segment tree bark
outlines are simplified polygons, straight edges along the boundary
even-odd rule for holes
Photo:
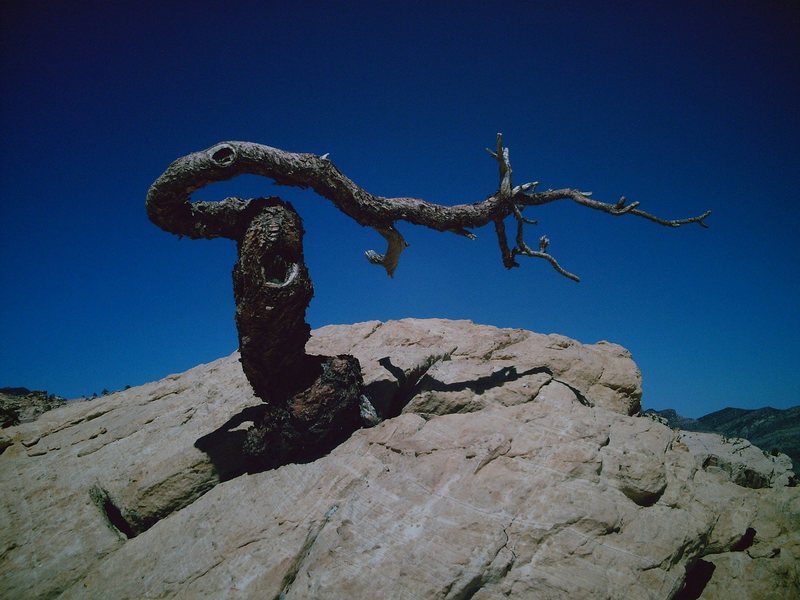
[[[233,287],[236,306],[236,320],[243,369],[257,396],[265,399],[271,397],[284,398],[308,384],[308,378],[317,373],[319,367],[305,352],[305,346],[310,336],[310,327],[305,321],[305,313],[313,294],[313,287],[304,261],[302,243],[303,230],[300,218],[291,205],[274,198],[266,199],[263,208],[251,221],[243,236],[237,241],[239,258],[233,269]]]

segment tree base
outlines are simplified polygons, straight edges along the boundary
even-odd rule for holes
[[[359,361],[348,354],[334,357],[318,357],[319,374],[311,384],[284,401],[273,399],[267,407],[262,420],[249,429],[243,444],[242,451],[251,469],[260,470],[278,467],[284,464],[310,462],[325,455],[349,437],[353,432],[361,427],[360,406],[363,384]]]

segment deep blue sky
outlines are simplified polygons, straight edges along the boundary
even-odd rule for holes
[[[596,198],[613,202],[622,194],[665,218],[687,217],[711,208],[710,228],[667,229],[636,218],[615,218],[562,202],[530,213],[541,222],[530,238],[548,234],[553,255],[583,279],[579,285],[562,278],[543,261],[529,260],[510,272],[502,267],[492,228],[480,229],[478,242],[400,224],[410,246],[393,280],[362,258],[365,248],[383,249],[378,235],[357,225],[311,192],[275,187],[266,179],[244,178],[200,192],[201,199],[278,194],[293,201],[306,222],[306,254],[317,291],[308,315],[312,327],[377,319],[443,317],[564,334],[587,343],[607,339],[630,348],[644,375],[644,405],[698,416],[726,406],[785,408],[799,403],[800,181],[800,11],[796,2],[513,2],[499,3],[435,2],[26,2],[5,2],[2,16],[0,120],[0,223],[0,385],[41,388],[70,397],[143,383],[228,354],[237,347],[230,274],[236,253],[233,242],[179,240],[148,222],[143,200],[149,184],[177,157],[227,139],[251,140],[293,151],[327,153],[342,171],[369,191],[383,195],[412,195],[447,204],[481,200],[497,188],[497,166],[484,151],[504,131],[517,183],[539,179],[542,188],[570,186],[593,191]]]

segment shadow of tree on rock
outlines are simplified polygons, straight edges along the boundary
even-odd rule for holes
[[[477,395],[481,395],[491,389],[496,388],[530,375],[543,374],[553,376],[552,370],[545,366],[536,367],[520,372],[513,366],[502,367],[488,375],[464,381],[449,383],[445,383],[430,375],[429,371],[432,366],[440,361],[450,360],[452,352],[441,355],[433,356],[417,367],[406,371],[394,365],[389,357],[385,357],[379,360],[379,364],[392,374],[398,381],[398,388],[394,396],[383,403],[374,405],[382,418],[392,418],[400,415],[403,410],[417,394],[424,391],[455,392],[469,390]]]
[[[360,410],[363,382],[358,361],[353,356],[342,355],[334,357],[315,357],[319,365],[319,372],[309,384],[300,386],[284,401],[276,401],[246,408],[214,431],[198,439],[194,446],[208,455],[220,480],[225,481],[246,473],[254,473],[280,467],[286,464],[311,462],[324,456],[350,437],[352,433],[362,426]]]
[[[245,455],[243,450],[248,433],[248,428],[241,427],[247,423],[257,423],[261,421],[266,413],[267,405],[263,404],[246,408],[215,430],[199,438],[195,443],[195,447],[208,455],[221,482],[235,478],[245,473],[252,473],[264,470],[249,457]]]

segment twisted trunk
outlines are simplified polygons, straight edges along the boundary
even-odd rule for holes
[[[304,261],[302,243],[303,230],[299,216],[289,204],[270,197],[258,214],[253,218],[241,239],[237,240],[239,258],[233,269],[233,287],[236,306],[236,318],[242,367],[257,396],[264,399],[285,397],[309,383],[308,379],[318,373],[318,364],[305,353],[305,346],[310,336],[310,327],[305,321],[305,313],[313,294],[313,287]]]
[[[314,459],[338,445],[360,426],[359,406],[363,384],[358,360],[350,356],[327,357],[306,355],[305,346],[310,336],[310,327],[305,320],[305,313],[314,292],[303,255],[301,218],[291,205],[277,198],[261,198],[245,201],[229,199],[219,203],[190,203],[187,196],[180,210],[167,211],[168,217],[158,222],[162,227],[176,234],[192,233],[192,237],[227,237],[237,241],[238,259],[233,270],[233,284],[242,368],[256,395],[266,402],[262,419],[251,428],[242,448],[245,458],[261,468]],[[164,205],[165,198],[154,185],[148,197],[148,209],[157,210]]]

